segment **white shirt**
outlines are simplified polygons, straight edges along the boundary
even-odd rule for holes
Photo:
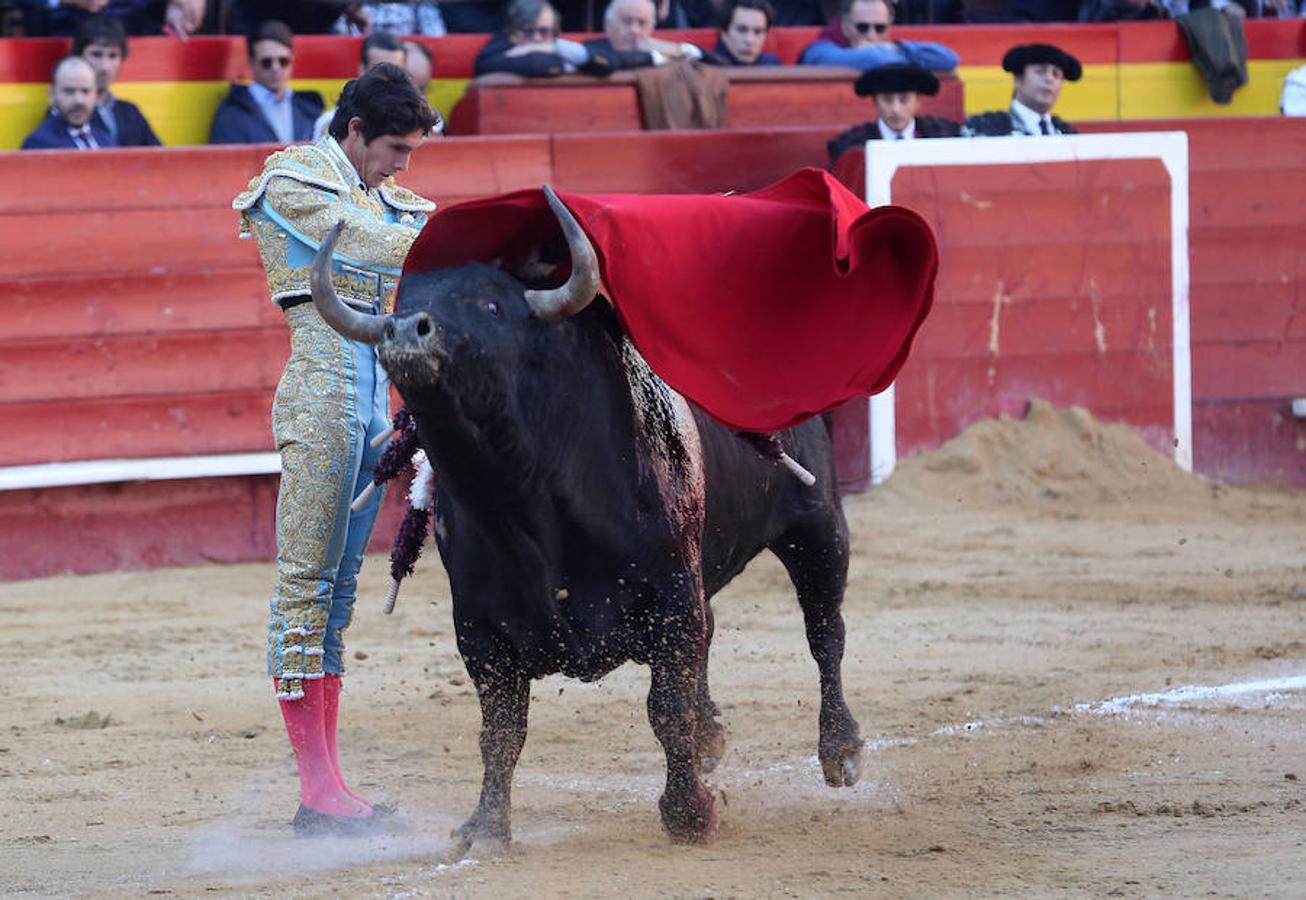
[[[1039,122],[1047,122],[1047,134],[1054,135],[1058,133],[1055,127],[1051,122],[1050,114],[1042,115],[1017,100],[1013,99],[1011,106],[1011,114],[1021,125],[1024,133],[1036,136],[1043,136],[1043,131]]]
[[[278,140],[288,144],[294,140],[292,102],[292,91],[288,88],[279,99],[269,90],[256,82],[249,84],[250,95],[277,136]]]
[[[910,140],[914,139],[915,133],[915,118],[911,119],[901,132],[897,132],[888,125],[883,118],[878,118],[876,123],[882,139],[887,140]]]
[[[354,186],[361,188],[365,191],[369,190],[354,166],[343,149],[335,138],[328,135],[321,143],[322,147],[339,162],[343,164],[344,170],[352,175]]]

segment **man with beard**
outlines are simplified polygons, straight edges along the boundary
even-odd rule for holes
[[[936,76],[925,68],[909,65],[892,65],[871,69],[860,76],[854,86],[857,96],[872,96],[877,110],[877,120],[852,127],[827,143],[831,164],[846,150],[862,147],[866,140],[910,140],[922,138],[955,137],[960,134],[960,124],[941,117],[917,115],[920,95],[933,96],[939,92],[940,84]]]
[[[22,142],[21,149],[67,149],[90,150],[116,146],[113,136],[95,117],[97,89],[96,74],[89,62],[79,56],[69,56],[60,61],[54,68],[49,93],[50,109],[42,123]]]
[[[74,38],[72,53],[87,60],[95,70],[98,90],[95,118],[113,135],[117,146],[159,146],[160,142],[142,113],[132,102],[115,97],[111,89],[128,54],[127,36],[120,20],[105,16],[98,16],[86,20],[78,28]]]
[[[1030,44],[1013,47],[1005,54],[1002,64],[1004,70],[1013,74],[1013,99],[1009,110],[988,112],[969,117],[962,128],[965,136],[999,136],[1014,135],[1045,136],[1076,133],[1073,127],[1051,113],[1065,81],[1078,81],[1082,75],[1082,67],[1077,59],[1059,48],[1049,44]]]

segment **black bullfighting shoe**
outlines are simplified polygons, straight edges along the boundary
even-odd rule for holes
[[[375,834],[385,830],[395,817],[395,808],[390,806],[374,805],[372,813],[364,817],[337,816],[312,810],[301,803],[292,821],[293,830],[296,837],[360,837]]]

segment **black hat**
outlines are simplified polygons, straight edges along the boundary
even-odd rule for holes
[[[863,73],[855,82],[854,89],[857,96],[872,96],[877,94],[913,92],[932,96],[938,93],[940,86],[938,79],[933,73],[923,67],[907,64],[892,64],[873,68]]]
[[[1061,70],[1066,81],[1078,81],[1082,75],[1081,63],[1074,57],[1055,46],[1047,44],[1026,44],[1011,48],[1003,57],[1002,66],[1005,71],[1018,75],[1022,74],[1026,66],[1033,64],[1053,64]]]

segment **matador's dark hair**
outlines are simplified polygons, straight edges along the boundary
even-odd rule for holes
[[[328,130],[329,134],[339,140],[346,138],[350,120],[355,117],[361,118],[363,139],[369,143],[378,136],[387,134],[404,135],[420,130],[426,135],[443,123],[440,116],[432,111],[426,99],[415,86],[405,69],[392,63],[381,63],[344,86]]]

